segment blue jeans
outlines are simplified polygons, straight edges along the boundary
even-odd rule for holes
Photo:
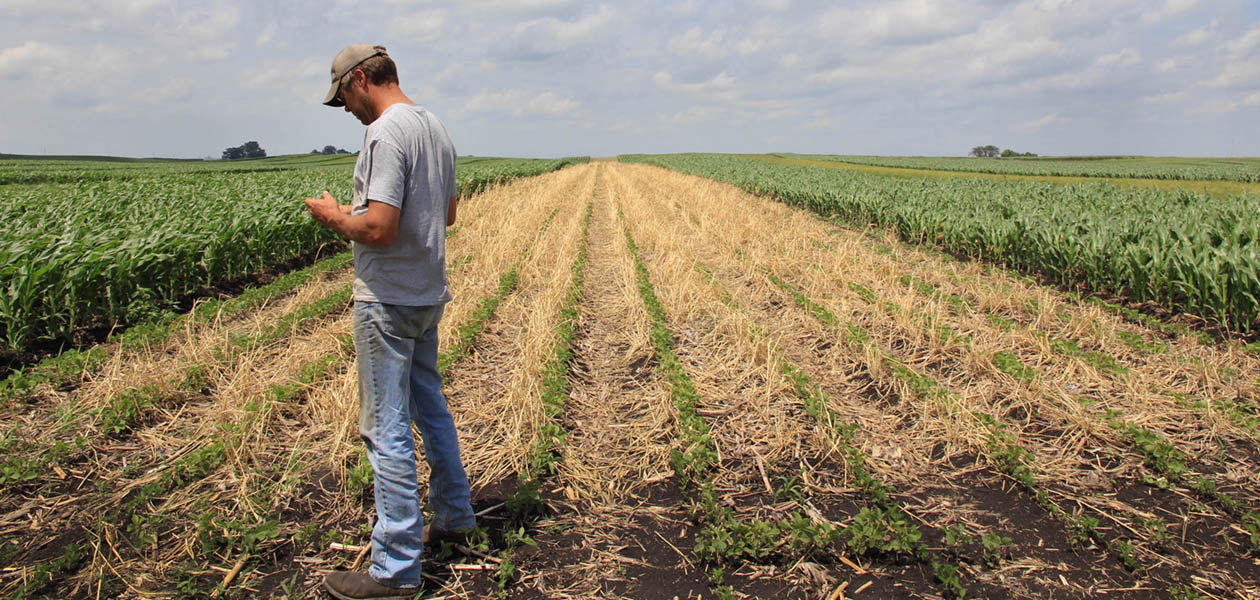
[[[422,532],[424,524],[419,497],[412,422],[418,427],[430,469],[429,498],[436,528],[447,530],[467,530],[475,525],[468,480],[462,464],[456,430],[441,390],[442,380],[437,368],[437,325],[443,314],[443,305],[415,307],[356,301],[354,305],[354,332],[360,393],[359,427],[374,474],[374,490],[377,518],[372,535],[370,576],[382,583],[394,586],[418,586],[421,580]]]

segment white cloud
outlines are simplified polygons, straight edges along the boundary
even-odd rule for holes
[[[195,92],[195,82],[185,77],[174,77],[164,83],[132,92],[127,95],[129,101],[150,104],[159,104],[185,100],[193,96]]]
[[[390,22],[388,28],[391,35],[401,38],[405,38],[410,42],[432,42],[442,38],[449,32],[450,26],[446,12],[440,9],[432,9],[405,16],[398,17]]]
[[[774,12],[782,12],[791,8],[792,0],[752,0],[751,4],[761,9]]]
[[[1241,60],[1225,64],[1216,77],[1199,82],[1206,87],[1234,89],[1260,87],[1260,62],[1245,60]]]
[[[57,69],[65,64],[69,56],[69,51],[61,46],[35,41],[30,41],[21,45],[0,50],[0,77],[12,79],[23,78],[31,76],[45,76],[54,74]]]
[[[278,23],[275,21],[271,21],[266,24],[257,37],[254,42],[254,47],[263,47],[273,42],[278,29]]]
[[[1150,24],[1170,18],[1181,14],[1189,10],[1198,4],[1198,0],[1165,0],[1163,6],[1156,10],[1146,12],[1142,14],[1140,22],[1145,25]]]
[[[327,90],[329,82],[328,66],[325,60],[311,58],[292,61],[272,61],[243,70],[240,75],[240,82],[245,88],[255,92],[262,90],[284,90],[305,89],[318,91],[321,98]]]
[[[823,38],[861,45],[910,43],[921,44],[958,35],[974,29],[982,14],[983,7],[977,3],[958,0],[893,0],[854,8],[836,8],[822,14],[813,25],[814,32]]]
[[[757,52],[767,47],[769,33],[761,31],[751,32],[738,29],[724,30],[714,30],[707,33],[698,26],[670,39],[666,47],[681,57],[698,57],[709,60],[721,59],[734,55],[746,56]]]
[[[561,96],[551,91],[533,93],[520,90],[511,90],[499,92],[478,92],[451,114],[458,115],[469,113],[492,113],[509,114],[515,116],[531,116],[562,117],[575,111],[581,105],[578,101]]]
[[[1238,38],[1225,44],[1224,49],[1232,58],[1238,58],[1249,55],[1260,43],[1260,26],[1255,26]]]
[[[193,9],[177,15],[176,29],[173,33],[182,37],[188,37],[199,41],[216,40],[221,39],[234,30],[241,23],[240,10],[234,5],[223,3],[215,3],[211,9],[205,10]]]
[[[74,90],[78,93],[96,92],[96,87],[117,88],[118,84],[131,70],[139,65],[132,57],[117,49],[97,45],[90,48],[77,48],[72,46],[39,42],[27,42],[22,45],[0,50],[0,78],[13,79],[30,79],[38,82],[39,89],[47,93],[53,93]]]
[[[721,99],[732,99],[735,86],[735,79],[725,72],[721,72],[709,79],[701,81],[685,83],[675,81],[671,73],[664,71],[658,71],[652,77],[653,82],[660,88],[673,91],[678,91],[705,96],[710,96]]]
[[[1159,104],[1180,102],[1189,98],[1189,93],[1185,90],[1174,92],[1170,92],[1148,96],[1144,96],[1141,100],[1143,104]]]
[[[576,46],[596,40],[599,34],[614,23],[616,12],[606,5],[600,5],[595,12],[572,20],[567,20],[555,17],[547,17],[530,20],[515,26],[509,41],[509,56],[515,55],[525,57],[551,55],[568,50]]]
[[[697,56],[708,59],[722,58],[730,54],[730,46],[725,42],[723,33],[715,30],[706,35],[697,25],[684,33],[674,37],[668,42],[668,48],[676,54],[686,57]]]
[[[1016,125],[1014,129],[1021,132],[1035,132],[1053,125],[1070,123],[1070,119],[1062,117],[1057,113],[1052,113],[1035,120]]]
[[[1199,46],[1209,41],[1218,36],[1219,22],[1214,20],[1209,24],[1184,34],[1174,39],[1172,43],[1177,46]]]
[[[1142,62],[1141,56],[1137,50],[1130,48],[1126,48],[1118,52],[1101,56],[1096,62],[1098,66],[1124,68],[1131,67]]]
[[[578,0],[466,0],[466,5],[476,10],[478,15],[497,14],[505,11],[514,14],[564,11],[569,13],[572,8],[585,4]]]
[[[723,113],[728,112],[726,108],[718,106],[693,106],[665,117],[666,121],[678,124],[687,124],[713,120]]]

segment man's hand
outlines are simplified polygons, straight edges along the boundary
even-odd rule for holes
[[[312,217],[317,221],[327,226],[331,223],[338,214],[348,214],[348,211],[343,210],[338,204],[335,198],[327,191],[323,191],[321,197],[317,198],[306,198],[305,202]]]
[[[316,221],[345,236],[354,242],[372,246],[386,246],[391,244],[397,235],[401,209],[385,203],[369,199],[366,213],[354,216],[349,205],[339,205],[331,194],[324,190],[321,197],[304,199],[308,210]]]

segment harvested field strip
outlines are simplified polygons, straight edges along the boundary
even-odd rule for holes
[[[236,373],[237,385],[219,385],[229,391],[206,405],[172,415],[151,428],[137,432],[137,443],[105,448],[102,457],[86,469],[68,468],[74,487],[90,491],[39,515],[39,532],[30,539],[29,551],[34,557],[68,539],[91,540],[93,562],[59,588],[64,592],[106,586],[111,597],[129,586],[109,574],[127,571],[136,581],[165,582],[161,589],[174,589],[170,570],[183,550],[178,546],[158,542],[181,531],[195,539],[199,517],[216,506],[239,521],[260,526],[242,515],[259,515],[262,499],[257,495],[259,479],[285,474],[275,468],[286,460],[264,441],[264,431],[273,429],[285,406],[297,400],[308,387],[336,370],[349,349],[345,336],[331,344],[334,350],[327,354],[329,332],[345,328],[345,321],[331,321],[307,337],[296,338],[278,354],[265,348],[244,358]],[[298,364],[297,371],[275,367]]]
[[[624,237],[616,227],[608,168],[601,167],[601,180],[591,209],[587,261],[579,301],[575,307],[571,370],[565,406],[559,420],[565,442],[552,480],[559,488],[553,493],[574,506],[550,502],[553,512],[530,533],[538,547],[517,550],[515,560],[531,579],[527,586],[548,597],[642,598],[641,590],[666,585],[669,593],[685,596],[687,591],[708,592],[702,577],[691,575],[687,566],[675,564],[685,557],[670,548],[684,544],[688,528],[682,507],[659,505],[657,495],[670,473],[668,467],[673,420],[666,391],[652,369],[648,324]],[[674,577],[688,581],[665,583]],[[689,573],[680,577],[679,566]]]
[[[927,297],[941,295],[957,318],[971,318],[975,328],[996,335],[1007,332],[1012,340],[1026,348],[1025,352],[1039,351],[1043,360],[1070,358],[1102,376],[1146,386],[1149,392],[1177,402],[1178,421],[1200,415],[1216,422],[1216,426],[1234,430],[1239,435],[1256,436],[1257,382],[1247,375],[1260,367],[1254,355],[1235,344],[1224,346],[1203,343],[1192,337],[1165,340],[1163,336],[1130,326],[1105,313],[1066,301],[1063,296],[1043,288],[1030,288],[1030,296],[1018,302],[1011,286],[994,282],[994,277],[974,276],[962,279],[937,275],[943,270],[939,260],[925,259],[908,274],[900,263],[889,264],[881,275],[891,277],[900,269],[899,281]],[[1032,313],[1020,311],[1019,306],[1036,307]]]
[[[954,372],[967,372],[979,365],[992,381],[992,389],[981,392],[990,396],[996,393],[1007,400],[1022,399],[1016,406],[1030,414],[1040,399],[1035,392],[1027,390],[1022,381],[1032,374],[1024,361],[1039,366],[1050,363],[1036,357],[1024,358],[1012,353],[1010,349],[1023,350],[1016,342],[1004,339],[1008,334],[979,317],[968,323],[951,322],[948,306],[933,299],[925,309],[922,301],[907,291],[894,286],[887,292],[858,283],[855,279],[880,287],[879,276],[865,278],[859,265],[865,265],[868,259],[862,256],[837,258],[809,256],[804,260],[782,254],[777,248],[765,253],[764,264],[784,265],[777,269],[817,291],[811,295],[826,298],[830,289],[842,288],[832,294],[846,303],[834,311],[839,314],[864,313],[887,324],[876,327],[875,331],[891,329],[900,332],[901,338],[889,338],[888,347],[899,347],[911,342],[917,346],[914,353],[957,354],[963,362],[954,368]],[[1088,410],[1080,402],[1058,390],[1053,390],[1052,403],[1041,403],[1041,407],[1050,406],[1061,407],[1067,416],[1055,415],[1051,420],[1077,427],[1082,422],[1094,425],[1086,429],[1090,434],[1124,447],[1111,429],[1091,418]],[[1151,408],[1150,400],[1143,398],[1141,402],[1120,404],[1125,411],[1155,416],[1168,412],[1170,407]],[[1080,382],[1079,386],[1099,387],[1077,371],[1050,376],[1051,381]],[[1099,406],[1090,409],[1098,413],[1116,404],[1116,400],[1102,393]],[[1110,390],[1112,396],[1132,397],[1135,384],[1131,383],[1126,388]],[[995,340],[986,350],[974,340]],[[729,210],[715,209],[709,216],[728,214]],[[813,246],[804,243],[805,249],[796,249],[808,255]],[[1193,421],[1196,415],[1183,413],[1183,420]],[[725,233],[711,233],[716,237],[728,240]],[[1085,355],[1096,362],[1099,354]]]
[[[556,258],[577,256],[584,222],[583,211],[570,209],[557,211],[548,228],[538,232],[537,245],[520,260],[517,290],[505,298],[477,337],[470,357],[452,366],[446,374],[449,403],[461,436],[465,465],[474,488],[491,485],[528,472],[531,464],[530,449],[544,421],[540,386],[572,272],[567,262]],[[575,167],[580,177],[557,192],[555,200],[569,207],[589,201],[595,185],[595,167]],[[422,481],[427,475],[427,466],[421,469]]]
[[[935,547],[943,546],[946,556],[917,549],[914,554],[929,565],[943,593],[950,594],[959,583],[950,557],[970,559],[957,565],[965,575],[1011,597],[1041,598],[1047,588],[1071,598],[1122,597],[1097,591],[1118,585],[1092,559],[1067,552],[1068,539],[1056,533],[1057,523],[1026,513],[1015,530],[1006,521],[1008,507],[1020,504],[1020,499],[995,489],[988,498],[974,497],[975,482],[958,481],[956,465],[969,464],[973,458],[930,456],[936,470],[915,477],[894,500],[891,488],[866,470],[874,458],[884,464],[903,465],[910,456],[902,450],[902,439],[909,434],[901,426],[889,433],[890,420],[910,419],[880,412],[883,395],[896,395],[891,390],[873,391],[884,386],[869,377],[869,373],[845,372],[860,366],[863,356],[844,357],[835,354],[845,343],[827,348],[820,357],[818,349],[831,345],[822,341],[830,336],[795,318],[783,325],[776,324],[790,312],[764,304],[764,296],[752,296],[751,303],[757,319],[779,333],[779,352],[791,354],[809,366],[809,373],[780,354],[781,368],[793,383],[808,412],[824,426],[835,431],[832,437],[848,467],[849,478],[892,523],[902,522],[906,540],[915,538],[916,520],[933,529],[928,532]],[[1024,564],[1023,581],[1007,580],[1001,571],[982,568]],[[914,521],[894,519],[897,509],[909,513]],[[829,394],[809,377],[817,377],[833,392]],[[740,303],[734,295],[724,294],[733,306]],[[859,449],[871,447],[874,457]],[[870,399],[872,404],[860,405],[862,398]],[[992,505],[1001,509],[990,517]],[[711,276],[715,285],[722,286],[717,277]],[[979,504],[979,511],[967,508]]]
[[[903,293],[891,296],[855,281],[846,282],[850,292],[892,321],[907,339],[926,333],[927,342],[962,360],[959,371],[968,367],[993,379],[998,394],[1009,399],[1024,398],[1019,407],[1027,415],[1040,417],[1054,426],[1080,429],[1099,442],[1124,447],[1125,441],[1097,417],[1110,411],[1122,410],[1136,413],[1146,426],[1155,426],[1182,442],[1184,448],[1202,448],[1222,434],[1233,438],[1234,443],[1247,443],[1237,435],[1251,432],[1229,432],[1233,423],[1222,411],[1219,422],[1202,423],[1201,415],[1183,400],[1174,409],[1174,400],[1184,394],[1163,389],[1164,374],[1126,368],[1105,354],[1084,350],[1069,337],[1049,338],[1034,336],[1018,337],[1019,327],[997,328],[987,319],[965,312],[966,320],[930,298],[926,311],[921,300]],[[1237,457],[1234,472],[1247,472],[1246,457]],[[865,280],[874,287],[879,281]],[[846,273],[860,272],[851,268]]]
[[[789,329],[780,332],[781,339],[792,340],[787,346],[797,346],[799,351],[796,355],[813,364],[815,372],[823,374],[836,391],[831,397],[838,398],[858,398],[870,396],[869,387],[879,383],[868,380],[863,382],[860,374],[847,374],[837,377],[836,367],[851,364],[860,365],[866,360],[865,351],[851,352],[849,356],[835,355],[836,347],[845,347],[843,343],[826,349],[827,358],[819,360],[813,347],[801,347],[797,340],[807,331],[815,329],[797,319],[791,319],[786,324]],[[949,559],[943,557],[927,555],[924,560],[926,567],[930,567],[946,594],[957,593],[958,580]],[[851,419],[856,410],[861,416],[857,420],[865,426],[861,430],[864,434],[868,429],[887,430],[888,418],[884,415],[880,415],[878,406],[855,406],[851,401],[839,406]],[[868,445],[883,454],[885,459],[901,460],[902,456],[900,438],[906,432],[893,432],[883,444],[868,441]],[[784,319],[788,315],[781,308],[767,307],[751,319],[778,329],[776,322]],[[772,291],[753,290],[754,281],[738,281],[733,286],[738,290],[747,290],[743,295],[750,296],[755,304],[764,302],[764,296]],[[692,240],[696,251],[705,251],[720,264],[731,264],[725,257],[714,256],[712,247],[704,242],[700,236],[683,236]],[[793,382],[798,394],[810,395],[815,392],[801,387],[804,373],[794,367],[784,371]],[[658,194],[659,198],[678,198],[688,206],[702,201],[680,190],[668,190]],[[1088,561],[1077,561],[1075,568],[1082,581],[1087,579],[1089,570],[1095,569],[1095,565]],[[735,305],[739,302],[718,283],[719,295],[727,305]],[[669,214],[656,214],[650,220],[657,222],[677,222],[685,220]],[[823,321],[839,324],[839,320],[815,304],[815,313],[822,317]],[[814,397],[814,402],[805,401],[810,412],[818,416],[822,410]],[[1025,554],[1046,554],[1034,543],[1027,543]],[[1003,538],[990,527],[977,533],[983,533],[995,540]],[[717,278],[708,267],[702,264],[699,269],[715,283]],[[820,332],[812,334],[819,341],[833,336]],[[893,515],[886,506],[878,505],[881,511],[880,515],[889,516]],[[896,392],[891,389],[880,393],[886,396],[895,396]],[[668,253],[672,255],[680,254],[680,249],[672,248]],[[1078,597],[1091,597],[1085,592],[1078,589]],[[869,521],[874,513],[868,511],[863,517]],[[951,487],[948,482],[943,482],[940,487],[947,490]],[[647,217],[641,206],[635,213]],[[1107,587],[1107,581],[1099,581],[1097,587]],[[943,536],[934,532],[933,539],[938,540]],[[947,464],[942,464],[937,468],[952,468]],[[923,485],[921,476],[915,485]],[[907,536],[913,537],[909,529],[905,529]],[[777,368],[783,368],[782,364],[776,360]],[[924,457],[935,453],[930,451],[924,453]],[[988,574],[989,580],[995,580],[993,574]],[[908,548],[913,548],[915,544],[907,543]],[[835,415],[834,411],[821,414]],[[837,443],[833,435],[831,444]],[[657,208],[664,203],[656,202]],[[773,348],[776,354],[780,348]]]
[[[634,267],[617,224],[611,197],[612,185],[606,183],[592,207],[588,273],[578,308],[579,324],[573,344],[576,363],[563,421],[566,431],[566,447],[557,473],[573,497],[599,510],[629,500],[632,494],[645,494],[645,487],[668,476],[670,447],[667,441],[673,418],[663,386],[651,366],[651,345],[647,315],[639,295]],[[605,180],[612,175],[604,168]]]
[[[589,227],[594,201],[587,205],[580,235],[577,254],[570,269],[570,277],[561,309],[551,352],[546,361],[539,385],[539,393],[542,406],[543,419],[530,450],[525,470],[518,475],[519,481],[515,504],[520,506],[537,497],[542,478],[554,474],[565,445],[565,435],[560,423],[565,409],[571,360],[573,356],[572,342],[577,324],[577,304],[581,297],[588,254]]]
[[[1156,402],[1142,396],[1144,391],[1138,382],[1160,381],[1155,373],[1143,373],[1141,377],[1130,377],[1121,385],[1106,386],[1107,378],[1118,373],[1128,374],[1112,360],[1098,353],[1082,351],[1069,339],[1041,340],[1056,350],[1072,348],[1071,355],[1098,369],[1104,384],[1091,383],[1078,372],[1052,373],[1045,377],[1033,377],[1053,362],[1019,357],[1009,349],[1023,350],[1017,341],[1000,340],[985,347],[980,342],[1002,337],[1001,333],[988,337],[982,329],[993,325],[982,319],[975,319],[970,323],[951,322],[949,311],[942,311],[940,305],[924,311],[920,302],[903,294],[894,303],[863,284],[848,281],[849,291],[876,310],[883,310],[905,337],[912,339],[927,331],[931,342],[945,346],[948,352],[960,354],[964,362],[952,370],[959,372],[978,366],[992,378],[999,395],[1009,399],[1025,397],[1019,409],[1029,416],[1040,415],[1044,408],[1058,409],[1058,413],[1045,417],[1053,427],[1081,428],[1094,438],[1120,448],[1126,447],[1132,435],[1118,435],[1097,416],[1116,410],[1107,406],[1117,404],[1112,398],[1137,398],[1135,402],[1125,403],[1125,411],[1135,404],[1144,411],[1136,417],[1149,424],[1161,415],[1171,412],[1171,406],[1158,406],[1158,399],[1170,397],[1154,395]],[[1212,486],[1209,494],[1238,517],[1245,515],[1216,489],[1217,485],[1227,485],[1241,491],[1252,486],[1238,485],[1238,474],[1254,473],[1245,457],[1234,457],[1228,469],[1232,481],[1202,481],[1197,487]],[[1190,432],[1198,414],[1184,409],[1166,430],[1183,442],[1183,447],[1200,448],[1205,444]],[[1080,395],[1074,400],[1060,390],[1041,388],[1042,381],[1067,381],[1069,387],[1078,387],[1075,381],[1102,390]],[[1208,435],[1220,435],[1218,426],[1211,424],[1203,430]],[[862,269],[848,269],[842,274],[851,276]],[[1040,361],[1036,369],[1028,366],[1030,360]],[[1132,447],[1129,452],[1139,456],[1140,448]],[[806,264],[828,264],[824,259]],[[868,280],[868,284],[879,285],[878,280]],[[1087,410],[1082,404],[1088,405],[1099,402]],[[977,334],[964,334],[959,331],[971,331]]]
[[[844,422],[841,414],[830,409],[832,402],[824,391],[814,383],[806,372],[786,358],[778,344],[771,340],[770,353],[784,375],[792,384],[807,413],[823,427],[841,456],[846,468],[846,476],[865,497],[866,506],[854,517],[855,521],[876,531],[893,533],[890,539],[881,536],[874,540],[862,539],[855,534],[850,537],[849,547],[873,556],[902,553],[908,554],[929,568],[943,595],[948,598],[963,598],[968,593],[960,578],[959,567],[956,562],[930,549],[923,539],[923,533],[893,496],[894,490],[874,476],[868,468],[869,457],[856,440],[861,425],[855,422]],[[724,303],[733,310],[741,310],[737,300],[712,275],[712,269],[698,262],[697,267],[717,289]],[[771,338],[767,331],[757,327],[755,333],[760,337]]]
[[[166,361],[155,370],[143,373],[151,379],[144,383],[128,382],[125,378],[104,379],[105,384],[88,386],[62,400],[51,426],[36,427],[33,422],[24,426],[43,433],[40,437],[23,440],[21,448],[7,448],[3,482],[9,484],[22,484],[34,481],[40,487],[55,485],[51,468],[61,463],[83,459],[102,436],[117,440],[159,418],[160,411],[177,409],[188,400],[206,396],[217,388],[212,380],[215,372],[231,368],[239,358],[289,336],[312,322],[345,309],[350,297],[349,287],[342,284],[329,294],[309,301],[271,323],[253,330],[237,333],[222,332],[224,337],[216,340],[199,337],[195,355],[180,356],[177,361]]]
[[[668,327],[665,312],[656,294],[647,269],[644,265],[622,211],[618,206],[618,214],[623,225],[626,244],[634,261],[640,293],[651,322],[651,341],[656,353],[656,367],[660,376],[668,382],[671,400],[677,413],[676,422],[682,447],[672,451],[671,464],[682,486],[691,489],[698,496],[693,502],[704,507],[700,519],[710,532],[723,525],[729,513],[718,513],[712,470],[718,465],[719,460],[708,423],[696,413],[698,395],[694,384],[674,352],[675,339]],[[733,597],[733,590],[726,585],[723,570],[716,566],[709,566],[707,574],[710,583],[718,597]],[[701,560],[702,548],[695,552]]]
[[[732,236],[729,231],[714,235],[714,237],[720,240],[738,240],[741,236]],[[722,219],[730,220],[731,211],[721,211]],[[689,208],[695,208],[704,202],[700,202],[692,201],[687,203]],[[982,429],[976,432],[988,436],[994,432],[987,432]],[[966,372],[967,367],[959,367],[956,372]],[[815,315],[820,311],[818,305],[813,305]],[[676,219],[680,221],[690,221],[690,219]],[[917,383],[926,383],[931,381],[927,380],[925,381],[920,381]],[[853,312],[853,309],[846,309],[846,312]],[[715,219],[715,222],[721,222],[721,219]],[[915,377],[911,377],[911,382],[914,382]],[[757,213],[757,210],[747,212]],[[755,251],[752,249],[748,249],[749,252]],[[658,177],[655,181],[661,181]],[[972,429],[976,429],[973,423]],[[1003,447],[1009,446],[1009,444],[1005,444]],[[832,319],[834,321],[838,323],[838,320]],[[910,372],[905,375],[912,375]],[[755,242],[750,242],[750,244],[755,244]],[[893,371],[896,371],[895,366]]]
[[[622,192],[627,210],[627,242],[636,258],[640,287],[653,320],[653,339],[659,371],[670,383],[684,449],[675,452],[673,462],[680,481],[691,494],[701,527],[692,550],[705,566],[716,593],[756,590],[752,576],[779,573],[781,568],[807,561],[816,570],[825,568],[812,561],[823,560],[831,568],[841,568],[844,580],[854,575],[850,567],[826,559],[842,536],[837,524],[825,518],[803,496],[785,505],[765,475],[767,468],[786,462],[788,474],[811,468],[801,454],[816,463],[824,459],[810,448],[819,446],[804,414],[771,356],[767,341],[754,333],[755,324],[724,306],[706,281],[678,251],[686,237],[674,226],[660,226],[664,221],[650,218],[651,206],[636,187]],[[852,504],[851,498],[817,487],[809,489],[814,502]],[[786,580],[808,588],[799,571]],[[884,592],[898,585],[882,579],[878,584]],[[670,284],[653,288],[650,277]],[[922,576],[902,571],[912,580]],[[726,502],[738,498],[734,510]]]
[[[499,553],[499,584],[502,589],[517,578],[514,559],[515,548],[525,542],[532,546],[538,545],[529,536],[533,523],[549,512],[541,491],[543,482],[556,473],[565,445],[565,432],[560,423],[564,415],[573,352],[572,345],[578,317],[577,304],[581,297],[588,254],[589,227],[593,206],[593,200],[588,204],[583,218],[576,256],[569,270],[569,278],[556,324],[551,350],[545,361],[538,385],[538,391],[542,413],[522,471],[518,473],[515,493],[505,502],[508,520],[504,526],[504,547]]]
[[[915,368],[914,364],[880,349],[887,342],[879,343],[870,330],[851,322],[845,323],[834,314],[861,314],[860,307],[848,306],[841,310],[832,310],[818,304],[809,298],[819,293],[807,294],[769,272],[769,278],[805,309],[825,324],[841,332],[842,341],[854,347],[856,352],[869,356],[874,352],[875,362],[871,372],[885,371],[900,382],[904,389],[899,392],[902,397],[916,397],[926,401],[925,416],[945,420],[942,429],[947,433],[932,435],[932,439],[950,439],[949,430],[958,432],[970,451],[983,455],[991,454],[990,444],[996,434],[974,417],[961,397],[943,387],[930,377],[926,377]],[[716,240],[750,239],[727,232],[723,235],[713,235]],[[759,250],[751,240],[737,255],[751,254]],[[1001,448],[1013,451],[1023,450],[1013,444],[1013,440],[1007,440]],[[1067,516],[1060,508],[1055,514]],[[704,203],[692,202],[693,207]],[[744,211],[751,214],[757,211]]]

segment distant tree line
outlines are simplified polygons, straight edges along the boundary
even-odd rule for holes
[[[222,156],[222,160],[229,160],[249,158],[261,158],[266,157],[266,151],[260,147],[258,141],[249,141],[241,146],[228,148],[223,151]]]
[[[1001,157],[1035,157],[1039,155],[1029,152],[1020,153],[1010,149],[999,150],[998,146],[990,145],[973,147],[969,156],[988,158]]]
[[[326,155],[341,154],[350,154],[352,153],[344,149],[337,148],[332,145],[326,145],[322,151],[317,149],[311,150],[310,154],[322,154]]]

